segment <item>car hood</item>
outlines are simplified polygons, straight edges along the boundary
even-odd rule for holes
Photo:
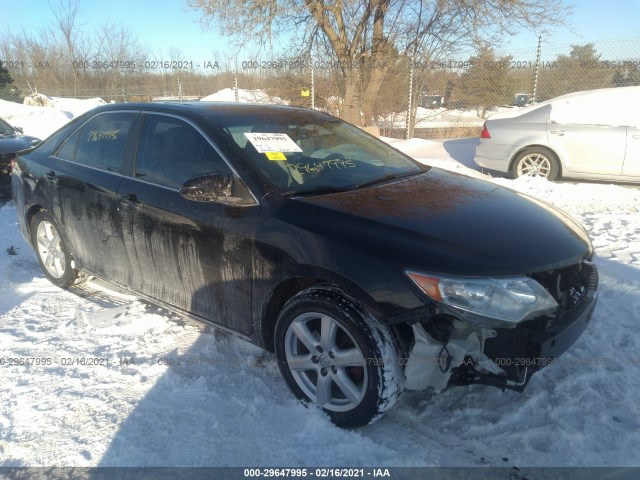
[[[15,153],[18,151],[37,145],[40,141],[38,138],[24,135],[0,135],[0,154],[11,153]]]
[[[355,248],[401,264],[405,267],[455,275],[515,275],[547,270],[575,263],[592,255],[591,243],[584,229],[566,214],[543,202],[489,182],[433,168],[426,173],[397,181],[340,193],[292,199],[297,213],[291,217],[301,227]]]

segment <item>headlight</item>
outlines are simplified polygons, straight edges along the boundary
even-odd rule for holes
[[[407,270],[405,272],[414,283],[427,295],[436,302],[452,307],[458,311],[463,319],[489,325],[495,326],[496,321],[511,324],[516,324],[533,316],[552,312],[558,305],[554,298],[536,281],[527,277],[489,278],[475,278],[446,276],[422,273]]]

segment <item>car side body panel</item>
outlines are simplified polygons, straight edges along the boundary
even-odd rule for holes
[[[123,248],[122,236],[118,233],[122,227],[118,210],[117,192],[123,178],[121,174],[99,170],[52,157],[50,157],[40,182],[44,184],[44,188],[47,192],[46,198],[50,201],[46,207],[51,213],[74,249],[76,261],[85,269],[102,278],[108,278],[118,282],[122,281],[128,268],[121,255]]]
[[[632,127],[628,127],[626,132],[627,136],[625,158],[622,172],[624,176],[640,178],[640,128]]]
[[[638,96],[638,87],[617,88],[574,93],[524,108],[521,112],[503,112],[489,118],[485,123],[491,138],[481,138],[476,149],[475,163],[485,168],[505,173],[509,172],[518,153],[529,147],[542,147],[552,152],[559,161],[561,175],[570,178],[599,179],[625,181],[639,181],[640,169],[635,166],[640,163],[638,151],[638,133],[637,118],[630,124],[625,123],[638,115],[634,106]],[[628,106],[627,116],[618,104],[606,104],[607,95],[624,96],[626,91],[634,100]],[[617,110],[623,112],[616,117]],[[573,114],[572,105],[577,109]]]
[[[618,127],[595,125],[576,125],[547,122],[548,134],[548,147],[561,161],[563,173],[569,176],[577,174],[621,175],[625,156],[626,142],[626,127]]]
[[[251,314],[252,259],[255,230],[260,210],[259,206],[232,206],[214,203],[199,203],[186,200],[177,191],[126,177],[121,187],[118,207],[122,220],[122,227],[117,230],[123,234],[124,248],[120,255],[125,259],[127,277],[122,281],[129,287],[150,297],[160,299],[182,310],[206,319],[215,320],[230,328],[249,335],[252,331]]]

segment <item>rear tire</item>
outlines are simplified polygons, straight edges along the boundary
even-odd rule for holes
[[[559,162],[556,155],[548,149],[541,147],[528,147],[517,154],[512,163],[511,171],[513,178],[518,178],[522,176],[529,176],[546,178],[551,181],[556,180],[559,176],[560,171]]]
[[[404,377],[390,331],[337,289],[313,287],[300,293],[287,302],[281,311],[275,329],[275,351],[281,374],[296,397],[304,401],[318,404],[338,427],[348,428],[363,426],[376,420],[397,401],[403,389]]]
[[[43,210],[34,215],[30,222],[31,240],[37,257],[42,270],[45,275],[53,284],[62,288],[67,288],[74,284],[88,277],[80,274],[73,266],[72,260],[68,246],[61,234],[59,228],[51,216],[47,211]]]

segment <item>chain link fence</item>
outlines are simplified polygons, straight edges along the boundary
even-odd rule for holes
[[[321,110],[363,125],[378,127],[382,135],[393,137],[447,138],[477,135],[485,118],[498,109],[512,108],[542,101],[570,92],[600,88],[640,85],[640,37],[581,43],[577,45],[555,44],[542,40],[529,48],[498,52],[486,47],[457,58],[432,59],[417,52],[414,59],[398,56],[374,63],[364,57],[358,64],[344,65],[331,59],[300,58],[219,60],[215,59],[196,62],[188,60],[131,60],[59,62],[48,58],[23,60],[8,58],[2,59],[2,67],[12,75],[13,83],[0,84],[0,98],[21,102],[24,97],[37,92],[54,97],[89,98],[99,97],[108,102],[195,100],[207,99],[236,102],[279,103]]]

